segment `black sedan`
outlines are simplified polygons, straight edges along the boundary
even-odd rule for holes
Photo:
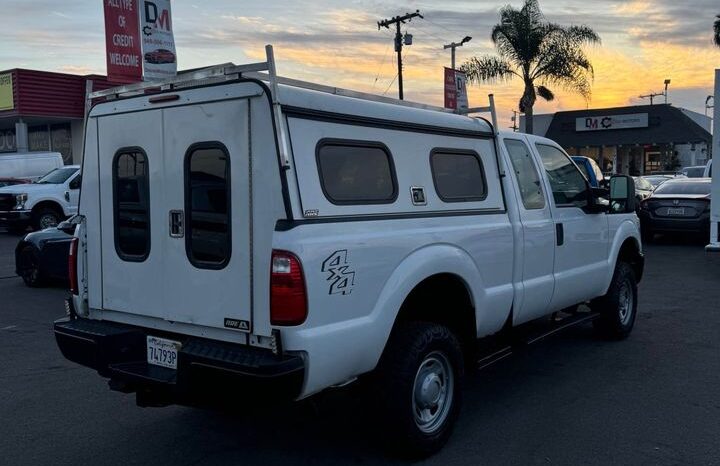
[[[74,227],[66,221],[55,227],[27,234],[18,244],[15,251],[16,267],[16,274],[20,276],[28,287],[40,287],[53,282],[68,282],[68,259],[70,243],[73,237],[71,233]]]
[[[640,203],[638,215],[639,214],[643,239],[647,241],[653,239],[655,233],[691,233],[705,236],[709,235],[711,178],[680,178],[666,181],[656,188],[652,195]]]

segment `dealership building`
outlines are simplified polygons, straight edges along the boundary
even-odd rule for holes
[[[102,75],[77,75],[22,69],[13,69],[0,72],[0,158],[5,153],[21,153],[43,151],[60,152],[66,164],[79,163],[82,157],[83,123],[85,108],[85,98],[87,90],[100,90],[114,86]]]
[[[635,175],[674,170],[685,166],[704,165],[711,156],[712,138],[711,131],[712,119],[702,114],[667,104],[648,105],[558,112],[554,114],[535,115],[533,121],[535,134],[547,137],[559,143],[571,155],[582,155],[596,160],[603,171]],[[521,117],[520,130],[524,131],[525,117]]]

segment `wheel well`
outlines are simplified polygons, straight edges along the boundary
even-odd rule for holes
[[[42,201],[37,204],[33,207],[32,212],[35,213],[44,208],[49,208],[54,210],[59,213],[61,217],[64,217],[64,212],[61,206],[57,203],[53,201]]]
[[[634,271],[637,282],[639,283],[642,278],[644,267],[644,258],[640,251],[639,243],[633,238],[627,238],[621,246],[618,256],[618,262],[622,261],[630,264]]]
[[[472,298],[465,282],[458,275],[448,274],[438,274],[425,279],[416,286],[406,298],[395,321],[395,326],[402,322],[415,321],[424,321],[438,323],[447,327],[458,337],[465,353],[469,354],[465,350],[470,348],[477,338],[475,314]]]

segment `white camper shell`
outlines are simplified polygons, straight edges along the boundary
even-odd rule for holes
[[[643,263],[632,179],[613,177],[610,203],[602,200],[559,146],[548,139],[518,134],[498,135],[490,122],[436,108],[276,77],[270,47],[268,63],[219,67],[163,84],[161,92],[143,93],[150,83],[94,93],[93,97],[106,99],[92,108],[87,119],[82,188],[76,240],[71,251],[73,298],[68,302],[69,318],[55,323],[57,342],[67,358],[99,370],[116,390],[137,393],[139,405],[195,402],[199,393],[253,393],[298,399],[375,372],[388,398],[383,405],[390,437],[417,454],[431,453],[445,442],[458,411],[464,355],[471,355],[475,340],[593,299],[593,312],[573,316],[577,321],[594,319],[603,333],[621,339],[632,330]]]

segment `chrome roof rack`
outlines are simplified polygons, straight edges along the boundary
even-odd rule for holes
[[[281,120],[280,104],[278,100],[278,86],[282,85],[322,92],[365,100],[447,113],[451,113],[468,115],[480,113],[491,113],[493,129],[497,133],[497,119],[493,94],[489,95],[489,106],[455,110],[368,93],[356,91],[277,76],[273,49],[272,45],[265,45],[266,61],[241,65],[235,65],[231,63],[222,64],[188,72],[183,72],[168,80],[144,82],[126,85],[88,93],[88,99],[104,98],[110,100],[119,98],[144,94],[147,90],[171,90],[194,86],[202,83],[227,81],[237,79],[241,77],[256,79],[268,82],[272,95],[272,101],[276,117],[276,127],[282,131],[283,126]],[[284,145],[285,137],[280,137],[281,151],[283,155],[283,160],[288,164],[287,149]]]

